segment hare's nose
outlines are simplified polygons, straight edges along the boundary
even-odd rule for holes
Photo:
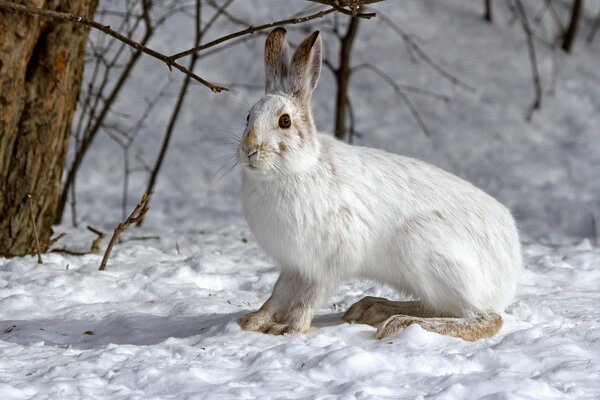
[[[258,156],[258,150],[250,150],[247,154],[249,161],[251,162],[255,161]]]

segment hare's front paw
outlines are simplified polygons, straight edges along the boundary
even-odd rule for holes
[[[290,334],[299,333],[306,333],[310,330],[308,327],[304,328],[296,326],[291,324],[279,323],[274,323],[265,333],[276,335]]]
[[[240,318],[240,324],[243,330],[267,333],[275,323],[274,318],[272,314],[266,311],[259,310],[259,311],[249,313],[245,315]]]

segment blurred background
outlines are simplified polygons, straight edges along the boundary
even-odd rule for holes
[[[377,17],[366,19],[335,13],[303,23],[285,25],[293,47],[309,32],[319,29],[323,34],[325,64],[312,102],[317,128],[354,144],[374,147],[427,161],[471,181],[506,204],[514,212],[525,240],[554,243],[596,240],[600,213],[600,65],[600,2],[596,0],[409,0],[400,2],[387,0],[362,8],[360,12],[377,12]],[[80,159],[63,205],[62,226],[89,224],[105,228],[129,213],[153,179],[155,194],[144,224],[150,228],[202,230],[243,222],[239,185],[239,166],[229,171],[231,155],[244,128],[247,111],[264,93],[263,48],[267,30],[240,37],[179,60],[204,79],[230,88],[228,92],[214,93],[183,74],[146,55],[136,57],[136,51],[99,31],[90,31],[82,88],[72,129],[66,172]],[[94,18],[168,56],[239,30],[274,21],[313,14],[329,7],[310,1],[275,0],[213,1],[171,0],[148,3],[153,30],[148,31],[141,1],[101,0]],[[81,143],[94,134],[93,142],[82,152]]]

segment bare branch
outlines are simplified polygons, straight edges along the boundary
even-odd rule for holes
[[[526,12],[521,1],[522,0],[514,0],[516,11],[521,22],[524,31],[526,35],[528,50],[532,72],[532,77],[534,85],[535,97],[533,102],[526,113],[526,120],[530,121],[535,111],[541,108],[542,102],[542,90],[534,43],[533,38],[533,33],[528,20]]]
[[[174,129],[181,109],[188,91],[190,80],[187,75],[181,87],[174,109],[172,112],[171,117],[168,123],[158,156],[154,166],[151,171],[146,193],[152,192],[154,188],[158,174],[161,168],[167,150],[169,146]],[[201,28],[201,0],[196,0],[195,36],[194,43],[194,47],[198,47],[203,36],[203,32]],[[219,15],[223,13],[227,7],[231,4],[231,0],[217,10],[215,14],[217,17],[213,17],[205,26],[205,31],[209,28]],[[189,70],[193,70],[200,54],[196,52],[192,54],[189,66]],[[141,226],[143,222],[142,218],[141,220],[137,222],[137,226]]]
[[[97,235],[97,238],[93,240],[93,241],[90,247],[90,252],[96,255],[99,251],[101,241],[103,240],[106,235],[105,233],[94,228],[88,225],[87,228],[89,231]]]
[[[370,13],[358,12],[362,6],[382,1],[384,0],[309,0],[309,1],[326,5],[328,5],[336,9],[340,13],[354,17],[369,19],[376,16],[376,13]],[[348,7],[349,9],[343,8]]]
[[[336,11],[337,11],[335,7],[329,9],[320,11],[310,15],[276,21],[261,25],[255,26],[251,26],[247,28],[224,36],[204,44],[170,56],[169,58],[174,61],[178,59],[209,48],[239,37],[267,29],[279,26],[303,23],[307,21],[323,17]]]
[[[42,258],[41,255],[41,250],[39,242],[37,229],[36,222],[34,216],[33,206],[32,201],[32,196],[31,194],[27,194],[27,199],[28,201],[31,220],[34,236],[36,247],[37,254],[38,264],[43,264]]]
[[[413,102],[410,99],[406,94],[401,86],[396,83],[391,77],[382,70],[376,66],[371,64],[366,63],[357,66],[353,68],[354,73],[361,70],[367,70],[372,72],[388,83],[390,87],[394,90],[396,94],[405,104],[426,136],[431,137],[431,132],[425,123]]]
[[[436,63],[418,44],[418,43],[397,24],[385,15],[381,14],[380,17],[381,21],[388,26],[402,38],[406,42],[407,46],[415,52],[425,64],[432,68],[435,71],[453,84],[471,93],[475,92],[475,88],[474,88],[448,72]]]
[[[145,193],[142,198],[138,204],[134,209],[127,219],[118,225],[115,229],[112,236],[107,248],[104,254],[99,270],[104,271],[106,267],[109,257],[112,251],[113,246],[117,241],[120,235],[132,224],[134,224],[143,219],[149,208],[147,204],[151,197],[153,193]]]
[[[595,18],[593,22],[593,25],[586,40],[587,40],[588,43],[592,43],[597,32],[600,27],[600,11],[597,16]]]
[[[46,243],[46,248],[48,248],[52,245],[57,242],[62,238],[66,236],[66,233],[62,232],[55,237],[48,240],[47,245]]]
[[[165,63],[170,69],[175,68],[207,87],[214,93],[219,93],[228,89],[215,85],[202,78],[183,66],[177,63],[175,58],[169,57],[127,37],[112,29],[108,25],[103,25],[93,20],[71,13],[67,13],[38,8],[26,6],[3,0],[0,0],[0,9],[5,9],[32,15],[37,15],[46,18],[51,18],[84,25],[101,31],[125,43],[131,47],[144,53]]]
[[[92,242],[90,246],[90,251],[81,251],[71,250],[64,247],[60,248],[52,249],[51,252],[67,254],[69,255],[80,256],[90,254],[97,254],[99,251],[100,244],[104,237],[105,237],[105,233],[94,228],[90,226],[87,226],[87,229],[91,232],[97,235],[97,236]],[[60,238],[66,234],[63,233],[51,241],[52,243],[57,241]]]
[[[337,69],[330,66],[336,78],[337,88],[335,112],[335,121],[334,134],[336,138],[343,140],[346,135],[346,117],[348,102],[348,86],[350,79],[351,72],[350,61],[352,53],[352,48],[359,26],[360,19],[354,17],[350,19],[346,33],[342,36],[338,34],[340,42],[340,46],[339,65]]]
[[[563,42],[561,47],[565,52],[570,53],[574,42],[577,35],[578,26],[580,21],[583,8],[583,0],[574,0],[570,21],[567,29],[564,35]]]
[[[488,22],[488,23],[492,23],[493,19],[492,3],[491,0],[484,0],[484,20]]]

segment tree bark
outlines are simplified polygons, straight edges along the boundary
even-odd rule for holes
[[[17,256],[35,252],[33,226],[26,196],[31,193],[33,219],[37,228],[42,251],[46,249],[51,233],[60,191],[60,185],[70,132],[71,122],[81,84],[84,54],[88,35],[88,28],[75,24],[6,11],[0,11],[0,125],[0,256]],[[21,0],[21,4],[60,11],[76,13],[85,16],[93,16],[99,0]]]

